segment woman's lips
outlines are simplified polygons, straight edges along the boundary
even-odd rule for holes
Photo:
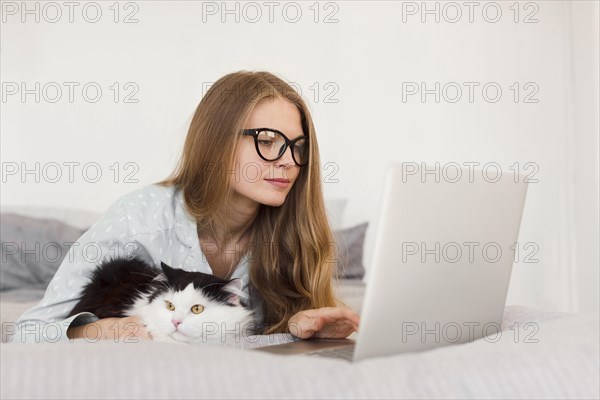
[[[289,185],[289,180],[281,179],[274,179],[272,180],[266,179],[266,181],[275,186],[279,188],[287,188]]]

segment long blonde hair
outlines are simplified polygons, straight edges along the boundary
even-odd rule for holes
[[[211,86],[197,107],[190,125],[179,164],[168,178],[156,184],[166,186],[174,185],[182,189],[187,210],[196,219],[199,230],[219,228],[221,232],[230,232],[219,218],[232,193],[232,169],[241,137],[240,133],[256,105],[261,101],[281,98],[294,104],[300,112],[303,132],[309,139],[309,165],[300,168],[299,174],[284,203],[279,208],[261,204],[249,231],[248,248],[252,248],[249,260],[249,274],[250,288],[259,292],[263,319],[259,332],[263,334],[289,332],[287,325],[289,318],[299,311],[345,304],[336,298],[333,284],[339,277],[336,266],[338,257],[337,248],[327,216],[321,184],[319,148],[312,119],[307,106],[299,94],[283,80],[268,72],[239,71],[223,76]]]

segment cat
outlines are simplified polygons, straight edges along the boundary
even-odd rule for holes
[[[91,274],[91,281],[84,286],[80,293],[80,299],[68,316],[87,311],[101,318],[138,316],[153,340],[165,342],[194,344],[229,340],[232,335],[238,341],[240,336],[252,333],[254,314],[245,301],[247,297],[241,289],[241,281],[237,279],[225,280],[210,274],[174,269],[161,261],[161,271],[139,258],[114,258],[103,261]]]

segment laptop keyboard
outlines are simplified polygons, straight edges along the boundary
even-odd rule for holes
[[[305,353],[305,355],[322,357],[337,358],[344,359],[348,361],[352,361],[355,345],[350,345],[348,346],[344,346],[332,348],[328,348]]]

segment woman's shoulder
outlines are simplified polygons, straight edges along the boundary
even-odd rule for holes
[[[144,231],[151,231],[163,229],[170,227],[175,218],[176,198],[176,190],[174,186],[164,186],[156,184],[148,184],[125,194],[118,198],[108,209],[106,215],[112,217],[126,218],[130,224],[137,225],[141,225],[145,227]]]
[[[175,186],[164,186],[157,184],[147,184],[120,197],[117,202],[120,203],[133,206],[150,207],[153,205],[158,206],[172,203],[174,198],[176,189]]]

